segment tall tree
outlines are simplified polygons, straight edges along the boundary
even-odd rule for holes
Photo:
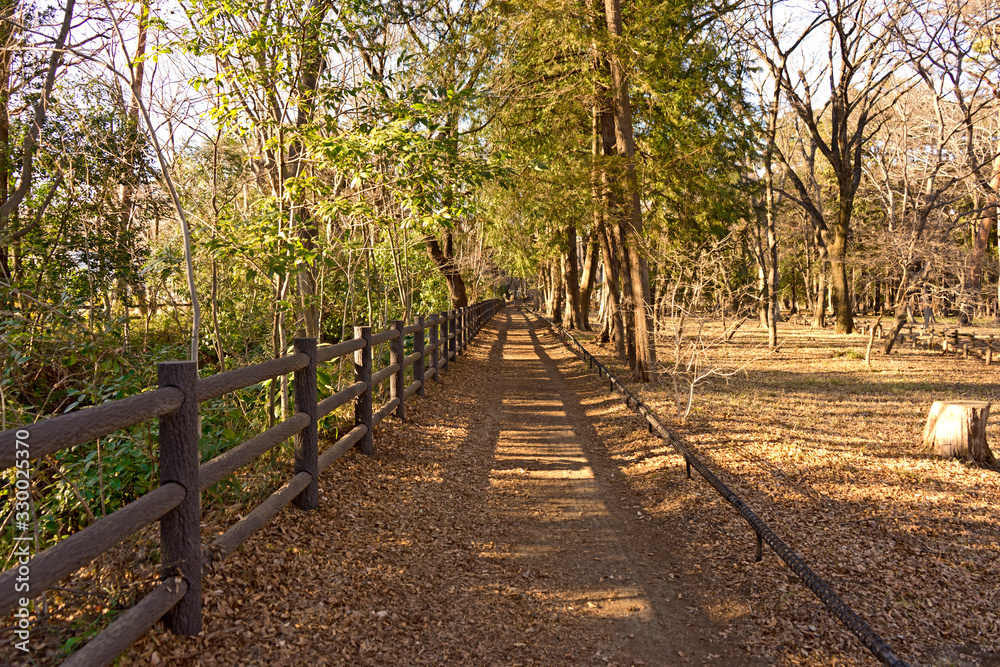
[[[829,211],[808,186],[806,175],[799,172],[790,156],[776,146],[775,155],[793,186],[789,194],[808,214],[822,258],[828,263],[837,333],[850,333],[854,331],[853,306],[847,274],[848,249],[855,196],[861,181],[866,144],[878,122],[897,81],[889,64],[892,31],[906,8],[900,4],[887,5],[869,0],[823,0],[808,12],[788,12],[780,0],[765,0],[753,6],[760,27],[758,34],[767,40],[756,49],[770,76],[779,81],[787,102],[808,132],[809,140],[829,167],[835,182],[835,198]],[[786,65],[793,55],[803,60],[802,45],[814,43],[824,35],[822,55],[796,69]]]
[[[635,143],[629,87],[629,79],[622,59],[623,41],[623,24],[620,0],[605,0],[605,14],[609,39],[608,59],[611,76],[611,97],[614,120],[616,151],[622,162],[619,192],[622,199],[619,214],[626,230],[623,240],[623,250],[627,257],[631,290],[625,295],[625,307],[631,310],[635,344],[634,377],[642,381],[648,381],[657,361],[651,311],[651,295],[648,266],[639,249],[642,243],[643,229],[642,212],[635,154]]]

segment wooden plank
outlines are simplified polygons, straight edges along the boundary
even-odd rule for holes
[[[159,487],[113,513],[102,518],[35,556],[29,563],[31,578],[31,596],[40,594],[136,532],[155,521],[180,504],[186,496],[184,487],[174,482]],[[15,591],[17,568],[13,567],[0,575],[0,615],[8,615],[17,605],[18,597],[22,595]]]
[[[414,324],[403,327],[402,330],[403,335],[407,335],[416,333],[420,331],[423,327],[422,323],[419,322]]]
[[[392,328],[377,334],[373,334],[370,341],[372,346],[379,344],[398,338],[400,334],[397,329]]]
[[[366,383],[359,381],[343,389],[318,403],[317,408],[317,419],[324,417],[337,408],[345,404],[349,401],[359,396],[368,388]]]
[[[403,397],[404,401],[408,398],[413,395],[413,393],[419,390],[423,384],[423,382],[419,380],[414,380],[405,388]]]
[[[436,378],[438,370],[437,368],[431,368],[425,372],[424,377],[424,382],[432,378]]]
[[[377,426],[384,418],[393,412],[401,401],[400,398],[392,398],[379,409],[373,416],[372,420],[373,426]]]
[[[183,393],[173,386],[145,392],[129,398],[108,402],[27,425],[20,426],[0,432],[0,469],[13,468],[18,440],[27,443],[30,461],[102,437],[111,433],[175,411],[183,402]]]
[[[197,400],[201,402],[218,397],[230,392],[255,385],[263,381],[300,370],[309,364],[309,356],[298,353],[267,361],[256,365],[236,369],[219,374],[199,379],[197,386]]]
[[[313,477],[305,472],[300,472],[289,480],[247,515],[209,545],[206,550],[206,557],[208,562],[213,563],[221,561],[230,554],[263,526],[279,511],[287,505],[311,483]]]
[[[337,460],[353,446],[360,441],[367,432],[367,427],[363,426],[357,426],[328,448],[319,456],[319,469],[321,473],[325,470]]]
[[[402,367],[406,368],[412,365],[422,358],[422,354],[418,351],[404,357]]]
[[[133,643],[145,633],[188,592],[188,584],[182,577],[175,577],[164,581],[137,604],[118,618],[83,647],[62,663],[62,667],[103,667],[112,663]]]
[[[400,370],[400,365],[394,363],[381,369],[372,375],[371,380],[371,386],[376,387],[377,386],[386,379],[390,377]]]
[[[310,418],[308,414],[297,413],[273,427],[203,464],[199,468],[199,488],[203,491],[282,442],[292,437],[309,423]]]
[[[355,338],[343,342],[331,345],[322,345],[317,348],[317,361],[321,362],[327,362],[358,350],[364,347],[365,343],[364,339]]]

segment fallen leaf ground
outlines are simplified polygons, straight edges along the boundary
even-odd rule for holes
[[[746,371],[696,387],[693,413],[682,423],[678,418],[672,380],[632,388],[747,502],[911,665],[1000,665],[1000,470],[930,457],[920,449],[923,424],[933,400],[994,400],[998,394],[996,365],[902,344],[889,357],[874,356],[871,370],[863,365],[867,336],[839,336],[792,324],[781,324],[777,354],[766,354],[766,332],[744,325],[728,343],[721,341],[721,324],[686,322],[681,350],[697,343],[704,352],[702,367]],[[786,665],[875,664],[874,660],[774,554],[766,550],[763,562],[753,563],[754,537],[746,524],[706,483],[686,481],[682,459],[660,442],[623,431],[601,435],[653,519],[682,510],[693,548],[691,556],[708,565],[705,585],[744,600],[752,621],[748,638],[752,653],[765,662]],[[659,359],[671,366],[677,351],[670,322],[660,338]],[[590,345],[623,379],[629,374],[601,348]],[[995,416],[986,433],[995,450],[1000,432]]]
[[[121,665],[344,665],[673,665],[754,664],[753,658],[733,638],[730,623],[712,619],[699,603],[701,565],[679,558],[673,536],[649,536],[649,519],[632,499],[629,485],[612,464],[581,404],[589,401],[602,417],[637,426],[636,418],[592,379],[562,344],[511,309],[499,315],[458,363],[427,389],[427,398],[408,402],[406,422],[388,421],[376,431],[376,457],[349,454],[321,478],[320,509],[311,513],[289,508],[206,578],[205,632],[198,638],[180,638],[155,629],[128,650]]]
[[[419,399],[408,400],[406,421],[386,420],[376,432],[376,457],[350,453],[322,476],[320,510],[305,513],[289,507],[206,578],[206,631],[198,638],[181,638],[154,628],[122,656],[121,665],[478,665],[579,664],[654,665],[874,665],[872,657],[771,552],[755,564],[753,532],[705,482],[685,479],[682,459],[656,437],[547,330],[509,308],[487,325],[466,355]],[[924,418],[933,399],[992,399],[997,391],[995,366],[905,347],[867,370],[862,361],[866,340],[781,324],[782,351],[766,356],[761,331],[744,326],[730,341],[706,348],[706,364],[746,372],[696,387],[693,413],[682,423],[676,417],[672,382],[635,387],[656,412],[906,659],[915,665],[1000,665],[998,602],[1000,472],[928,457],[918,448]],[[675,348],[665,334],[659,358],[669,362]],[[713,340],[719,325],[706,322],[700,340]],[[998,428],[992,425],[987,438],[997,443]],[[589,346],[611,364],[607,350]],[[54,664],[38,655],[32,664]]]

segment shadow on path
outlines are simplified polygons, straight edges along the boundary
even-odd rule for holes
[[[573,362],[558,343],[551,345],[551,356],[531,321],[516,313],[504,348],[502,416],[491,478],[492,492],[498,497],[502,523],[509,526],[510,555],[528,577],[544,577],[535,587],[553,597],[564,609],[589,619],[593,630],[607,638],[603,654],[595,656],[637,664],[748,664],[746,657],[713,642],[712,635],[718,628],[703,618],[694,619],[679,584],[671,584],[674,574],[688,568],[672,561],[661,545],[652,546],[648,535],[637,535],[635,512],[623,509],[617,490],[608,481],[615,469],[602,448],[572,385],[587,380],[578,375],[571,380],[560,367]]]

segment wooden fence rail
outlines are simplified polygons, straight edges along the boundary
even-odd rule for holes
[[[202,630],[202,571],[231,553],[291,501],[305,511],[318,507],[318,476],[354,445],[367,455],[374,455],[373,428],[390,413],[404,419],[405,401],[415,393],[424,396],[426,382],[448,368],[486,322],[504,305],[503,300],[492,300],[418,319],[410,326],[398,320],[388,330],[372,334],[370,327],[355,327],[355,339],[319,347],[314,339],[294,339],[295,352],[285,357],[199,379],[194,362],[166,362],[158,365],[159,389],[0,432],[0,470],[106,436],[155,417],[159,419],[159,487],[0,575],[0,614],[7,615],[157,519],[161,526],[161,584],[62,664],[91,667],[109,664],[162,617],[166,627],[177,634],[196,635]],[[294,415],[205,463],[200,464],[198,407],[201,402],[290,373],[294,373]],[[200,493],[289,438],[294,438],[294,474],[285,484],[209,545],[202,547]],[[316,375],[319,365],[353,353],[355,383],[319,401]],[[354,428],[320,454],[317,420],[353,400],[355,409]],[[390,342],[390,365],[372,372],[372,348]],[[373,391],[382,381],[391,380],[388,402],[373,411]],[[405,337],[413,334],[413,353],[405,355]],[[17,583],[30,580],[30,591]],[[412,368],[409,384],[404,376]]]

